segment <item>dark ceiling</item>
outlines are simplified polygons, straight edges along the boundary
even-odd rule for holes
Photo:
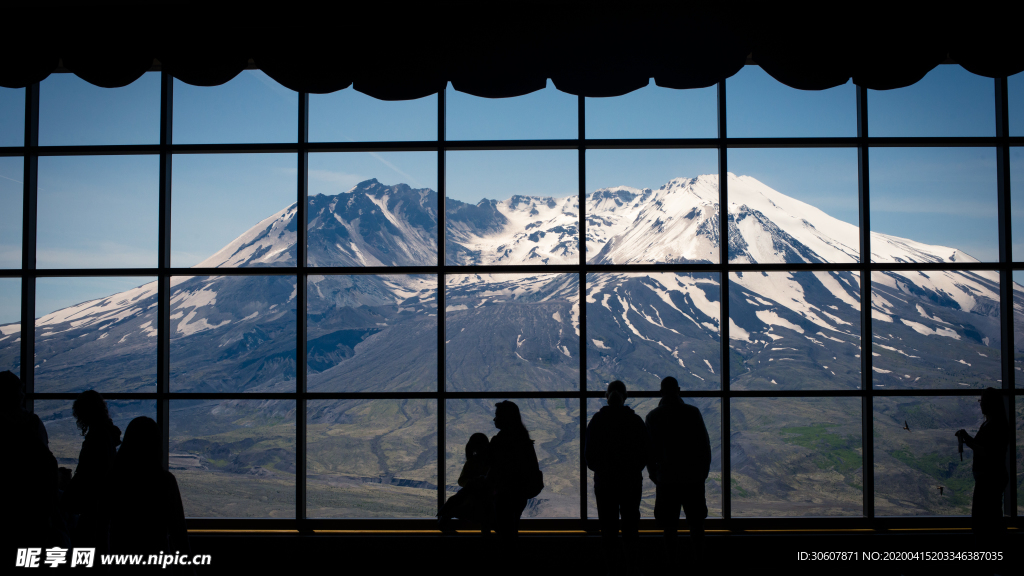
[[[1024,70],[1016,17],[986,6],[933,2],[903,11],[844,4],[843,10],[779,8],[756,2],[705,4],[681,2],[548,2],[377,2],[355,10],[354,4],[161,2],[144,4],[120,2],[19,2],[5,8],[5,34],[0,40],[0,86],[23,87],[64,69],[100,87],[128,85],[147,70],[162,69],[189,85],[216,85],[228,81],[245,68],[256,66],[285,86],[300,92],[325,93],[349,87],[381,99],[412,99],[435,93],[448,82],[461,91],[483,97],[512,97],[542,88],[549,77],[560,91],[588,96],[617,96],[654,82],[660,86],[681,89],[710,86],[738,71],[750,59],[782,83],[799,89],[820,90],[852,81],[871,89],[892,89],[915,83],[937,64],[954,61],[975,74],[991,77],[1008,76]]]

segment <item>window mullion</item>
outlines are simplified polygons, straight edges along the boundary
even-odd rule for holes
[[[437,290],[436,294],[437,342],[437,404],[436,408],[437,428],[437,500],[439,513],[446,500],[446,430],[445,339],[445,276],[444,272],[445,262],[445,231],[446,133],[445,129],[446,119],[446,84],[438,92],[437,163],[438,185],[437,236]]]
[[[869,523],[874,522],[874,478],[872,368],[871,277],[869,151],[867,144],[868,130],[867,89],[857,85],[856,92],[858,149],[858,179],[861,297],[861,363],[863,399],[862,404],[862,444],[863,512]]]
[[[36,303],[35,292],[37,204],[39,101],[39,84],[35,83],[25,88],[25,116],[23,192],[21,314],[21,350],[20,375],[26,394],[34,394],[34,359],[35,337],[34,322],[36,315],[35,305]],[[30,406],[34,411],[34,401]]]
[[[300,531],[306,532],[307,470],[307,397],[307,348],[306,344],[307,312],[307,228],[308,186],[308,115],[309,94],[301,91],[298,96],[298,132],[296,221],[296,259],[297,273],[295,278],[296,286],[296,386],[297,398],[295,408],[296,419],[295,460],[295,477],[296,499],[295,519]]]
[[[586,189],[585,106],[586,98],[582,95],[578,95],[578,240],[578,261],[580,268],[578,275],[579,289],[579,396],[579,435],[580,441],[579,445],[580,455],[579,461],[580,497],[580,519],[585,525],[588,519],[588,502],[589,494],[587,468],[584,456],[585,451],[586,431],[588,423],[587,402],[587,357],[586,342],[587,326],[585,310],[586,302]]]
[[[161,461],[165,469],[169,466],[169,372],[170,304],[171,233],[172,159],[171,149],[173,129],[173,77],[166,72],[161,72],[160,133],[158,232],[158,287],[157,326],[158,330],[157,357],[157,403],[156,408],[157,422],[163,439]]]
[[[1016,467],[1016,451],[1011,448],[1017,446],[1016,413],[1015,405],[1018,399],[1013,393],[1015,386],[1013,274],[1010,161],[1010,150],[1007,141],[1009,133],[1008,87],[1006,77],[995,78],[995,101],[996,135],[1000,142],[996,149],[997,159],[997,192],[1000,263],[1000,320],[1002,387],[1007,405],[1007,415],[1010,433],[1009,445],[1011,449],[1007,450],[1006,461],[1007,472],[1014,478]],[[1012,518],[1017,516],[1017,493],[1013,482],[1008,482],[1004,494],[1004,513]]]
[[[726,79],[718,83],[717,95],[719,198],[719,263],[721,271],[719,275],[720,291],[719,329],[720,333],[720,372],[722,396],[720,409],[721,447],[721,466],[722,516],[728,528],[732,516],[731,505],[731,459],[730,408],[729,320],[728,223],[728,160],[726,143],[727,135]]]

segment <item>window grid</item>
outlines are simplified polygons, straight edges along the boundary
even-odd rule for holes
[[[1024,137],[1009,137],[1006,78],[995,79],[996,131],[995,137],[869,137],[867,116],[868,92],[857,86],[857,137],[847,138],[728,138],[725,80],[718,84],[718,138],[697,139],[586,139],[584,96],[578,96],[578,136],[576,140],[448,141],[445,135],[445,92],[438,93],[438,133],[437,142],[309,143],[308,138],[308,93],[299,93],[296,144],[226,144],[176,145],[172,143],[173,77],[161,72],[160,143],[156,145],[79,146],[38,146],[39,84],[26,88],[24,147],[0,148],[0,156],[24,156],[22,269],[0,270],[0,277],[21,277],[21,373],[30,399],[73,399],[77,394],[34,392],[35,280],[40,277],[111,276],[157,276],[158,285],[157,393],[104,394],[107,399],[156,399],[157,419],[163,434],[163,462],[168,463],[169,405],[172,399],[285,399],[296,400],[296,519],[190,519],[192,527],[296,528],[302,531],[327,528],[397,529],[407,527],[430,527],[430,520],[307,520],[306,515],[306,401],[334,399],[433,399],[437,401],[438,506],[445,500],[445,400],[452,399],[513,398],[566,398],[580,401],[580,438],[585,437],[588,398],[602,398],[603,392],[586,390],[586,275],[591,272],[713,272],[720,275],[720,389],[681,393],[685,397],[719,398],[721,402],[722,519],[708,519],[710,528],[743,529],[792,526],[853,528],[924,525],[924,518],[876,518],[874,512],[873,398],[910,396],[941,397],[978,395],[973,390],[884,390],[871,387],[872,354],[861,354],[861,389],[808,391],[730,390],[729,357],[729,273],[740,271],[851,271],[861,273],[861,342],[871,342],[871,272],[882,270],[1000,270],[1002,387],[1009,401],[1010,432],[1016,435],[1015,408],[1021,391],[1014,386],[1013,352],[1012,273],[1015,269],[1011,253],[1009,149],[1024,144]],[[998,263],[954,264],[905,264],[860,262],[852,264],[728,264],[728,242],[719,241],[719,264],[587,265],[585,250],[579,249],[579,265],[451,266],[444,264],[444,205],[438,207],[438,265],[378,268],[316,267],[316,274],[432,274],[438,280],[438,363],[436,392],[400,393],[306,392],[306,313],[296,314],[296,390],[292,393],[171,393],[169,387],[170,278],[181,275],[282,275],[296,277],[298,286],[306,288],[306,226],[299,227],[296,267],[215,269],[171,268],[171,167],[174,154],[203,153],[284,152],[297,155],[297,219],[305,223],[309,153],[336,151],[437,151],[439,203],[445,199],[445,155],[447,150],[577,150],[579,175],[579,239],[585,243],[586,150],[590,149],[653,148],[694,148],[718,150],[719,175],[727,174],[729,148],[847,147],[857,149],[861,255],[870,254],[869,148],[951,146],[994,147],[997,152],[998,217],[1000,259]],[[465,273],[566,272],[580,275],[580,380],[577,392],[449,392],[445,390],[444,345],[445,274]],[[731,518],[730,399],[750,397],[858,397],[862,398],[863,514],[862,518]],[[160,159],[158,268],[154,269],[35,269],[38,159],[42,156],[138,154],[158,154]],[[524,521],[524,525],[557,529],[597,528],[587,512],[587,471],[580,457],[580,519],[542,519]],[[1018,524],[1016,488],[1009,482],[1004,505],[1013,523]],[[928,525],[963,525],[961,517],[928,518]],[[728,206],[727,178],[719,178],[719,206]],[[297,290],[297,311],[306,310],[306,289]],[[658,392],[630,392],[633,398],[658,398]],[[728,238],[728,218],[721,218],[720,239]],[[1007,465],[1015,469],[1012,450]]]

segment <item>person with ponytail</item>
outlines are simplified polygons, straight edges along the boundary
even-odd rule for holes
[[[107,478],[115,460],[117,447],[121,442],[121,431],[112,421],[106,403],[101,394],[92,389],[81,393],[73,403],[72,410],[77,426],[84,437],[75,472],[67,489],[62,495],[61,506],[68,514],[79,514],[71,539],[74,546],[96,548],[97,555],[108,551],[108,526],[109,520],[105,498]]]
[[[636,554],[640,514],[639,509],[642,493],[642,472],[648,459],[649,443],[647,428],[642,418],[626,405],[626,386],[620,381],[613,381],[608,385],[606,395],[607,405],[595,414],[588,425],[586,434],[585,457],[588,468],[594,472],[594,486],[601,532],[610,572],[626,573],[616,568],[620,561],[616,542],[619,531],[619,519],[621,514],[622,543],[627,562],[632,568],[637,562]]]

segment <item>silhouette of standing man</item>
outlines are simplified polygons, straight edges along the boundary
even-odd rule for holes
[[[700,411],[694,406],[685,404],[679,396],[679,385],[675,378],[667,377],[661,381],[662,399],[657,407],[647,415],[646,422],[651,440],[651,456],[647,466],[649,476],[656,485],[655,519],[664,532],[667,553],[671,561],[675,550],[680,508],[684,511],[689,524],[694,553],[698,557],[704,548],[704,524],[708,511],[706,504],[704,483],[709,473],[711,459],[710,440]]]
[[[619,519],[620,513],[624,548],[629,564],[635,564],[636,547],[640,514],[639,509],[642,493],[642,472],[648,456],[648,434],[643,420],[629,407],[625,405],[626,387],[620,380],[608,384],[606,395],[607,405],[595,414],[588,425],[586,436],[585,457],[588,468],[594,472],[594,487],[602,536],[609,564],[614,565],[618,561],[615,543],[619,530]]]
[[[974,451],[972,467],[975,484],[972,506],[972,531],[977,535],[985,537],[998,535],[1003,529],[1003,493],[1009,478],[1005,463],[1006,453],[1009,442],[1009,426],[1005,414],[1000,390],[990,387],[983,391],[980,400],[981,410],[986,419],[975,436],[971,437],[964,428],[957,431],[955,435]]]

